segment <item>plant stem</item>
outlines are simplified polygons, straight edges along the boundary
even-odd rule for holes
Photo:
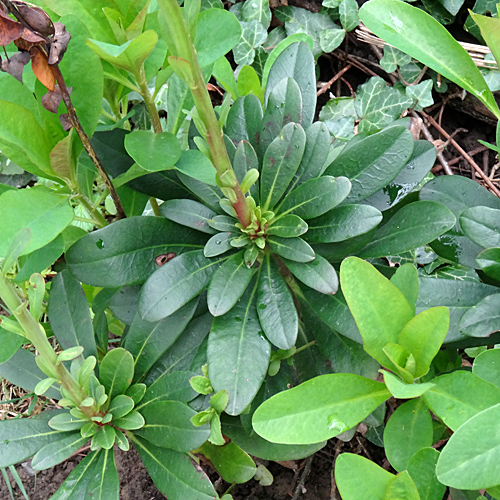
[[[157,134],[162,132],[162,128],[158,111],[155,105],[153,97],[149,91],[148,84],[144,69],[144,65],[142,65],[138,74],[135,76],[140,88],[140,93],[144,100],[145,105],[148,112],[150,116],[154,132]]]
[[[226,149],[222,130],[216,117],[196,55],[192,40],[178,4],[176,0],[157,0],[163,13],[163,18],[167,25],[173,45],[170,49],[174,55],[187,61],[191,74],[191,80],[188,84],[192,93],[198,114],[206,129],[206,139],[209,146],[213,164],[220,178],[228,171],[233,172],[232,166]],[[237,201],[233,205],[241,225],[247,227],[251,222],[251,210],[237,180],[236,185],[231,188],[234,192]]]
[[[85,413],[90,416],[95,415],[96,409],[93,407],[81,407],[80,404],[87,396],[83,390],[77,383],[62,363],[56,364],[57,356],[47,338],[44,331],[31,314],[28,309],[28,305],[19,295],[11,284],[4,275],[0,272],[0,297],[9,311],[13,314],[23,329],[27,338],[33,345],[38,352],[38,355],[43,361],[44,366],[50,367],[50,372],[45,375],[55,378],[58,382],[66,391],[71,398],[80,408]]]
[[[84,195],[80,193],[77,197],[76,197],[85,208],[91,216],[93,218],[93,222],[100,228],[104,227],[108,224],[106,220],[102,214],[97,210]]]
[[[163,214],[161,214],[157,200],[155,197],[150,197],[149,201],[154,214],[156,215],[154,216],[160,216]]]

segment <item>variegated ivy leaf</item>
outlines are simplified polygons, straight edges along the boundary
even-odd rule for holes
[[[322,121],[336,121],[343,118],[348,117],[356,117],[356,114],[354,106],[354,99],[350,97],[340,97],[329,100],[321,110],[319,114],[319,119]]]
[[[342,42],[344,40],[346,31],[343,29],[336,27],[330,29],[326,29],[320,32],[320,46],[324,53],[328,53],[334,51]]]
[[[399,50],[394,47],[389,45],[384,45],[384,55],[380,61],[380,64],[384,70],[388,73],[392,73],[396,70],[398,66],[403,66],[411,62],[411,57],[405,53]]]
[[[255,55],[255,49],[261,45],[267,39],[267,31],[263,28],[261,23],[257,19],[249,22],[241,22],[242,32],[240,41],[233,49],[234,60],[239,65],[250,65],[253,63]]]
[[[432,95],[433,82],[429,79],[422,82],[416,85],[406,86],[406,93],[407,97],[417,101],[415,109],[419,110],[428,106],[431,106],[434,102]]]
[[[269,0],[247,0],[244,4],[241,10],[242,21],[246,22],[250,22],[256,20],[260,22],[263,28],[267,30],[270,24],[271,20],[271,12],[269,6]]]
[[[200,11],[202,11],[207,10],[211,8],[215,8],[224,9],[224,4],[223,6],[222,0],[201,0],[201,6]]]
[[[411,99],[405,96],[395,89],[387,86],[385,81],[379,77],[372,77],[364,84],[359,87],[355,103],[355,109],[357,114],[360,118],[359,129],[359,133],[370,133],[378,131],[393,121],[399,118],[402,113],[413,104]]]

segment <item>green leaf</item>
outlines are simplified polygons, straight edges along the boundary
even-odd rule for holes
[[[291,214],[287,214],[273,222],[268,227],[265,234],[280,236],[278,237],[290,238],[299,236],[303,234],[307,231],[308,227],[307,223],[300,218],[296,215]]]
[[[222,232],[223,233],[218,233],[211,237],[207,242],[204,248],[203,253],[205,257],[215,257],[223,254],[235,248],[231,245],[231,241],[237,237],[238,233]]]
[[[32,239],[32,234],[30,228],[24,227],[19,230],[13,237],[10,245],[8,251],[7,251],[3,260],[1,269],[4,275],[9,272],[20,256],[29,245]]]
[[[324,175],[345,176],[351,181],[352,187],[347,200],[354,202],[362,200],[380,190],[394,179],[404,167],[412,153],[414,140],[409,131],[405,127],[395,126],[358,140],[353,144],[345,147],[325,171]]]
[[[0,327],[0,365],[6,362],[17,352],[19,348],[25,341],[23,337],[17,334],[8,331]]]
[[[35,360],[35,354],[25,349],[18,349],[9,359],[0,365],[0,375],[11,383],[33,393],[35,387],[39,382],[47,377],[38,366]],[[48,397],[58,400],[61,398],[60,391],[52,387],[44,394]]]
[[[500,277],[500,248],[489,248],[480,253],[477,257],[476,261],[480,269],[484,271],[488,275],[499,281]]]
[[[377,226],[382,220],[382,214],[375,208],[368,205],[360,204],[343,204],[316,218],[309,220],[309,228],[304,237],[309,243],[326,243],[344,241],[362,234],[366,233]]]
[[[257,298],[257,311],[260,323],[267,338],[271,343],[280,349],[286,350],[290,348],[295,344],[298,333],[298,316],[292,295],[285,281],[281,275],[277,264],[268,253],[264,261],[261,266],[258,283]]]
[[[143,427],[145,423],[143,416],[139,412],[134,410],[123,417],[113,420],[113,424],[122,429],[129,430],[135,430],[139,429]]]
[[[108,412],[112,413],[113,418],[120,418],[124,416],[130,412],[134,408],[135,404],[134,400],[130,397],[123,394],[120,394],[112,399],[108,408]]]
[[[5,257],[16,234],[22,229],[26,227],[31,230],[32,238],[31,242],[21,254],[26,255],[50,242],[70,224],[73,219],[74,214],[66,196],[57,195],[44,188],[34,188],[29,189],[6,191],[0,197],[0,211],[2,215],[0,222],[0,232],[2,236],[0,243],[0,257]]]
[[[433,448],[427,447],[421,449],[410,458],[407,470],[417,487],[420,498],[420,500],[432,500],[441,499],[444,495],[446,487],[437,480],[435,470],[436,464],[440,454]]]
[[[334,267],[325,259],[316,253],[314,261],[306,263],[298,263],[282,257],[283,262],[294,276],[306,285],[315,290],[323,294],[335,294],[338,289],[338,278]]]
[[[134,161],[144,169],[152,172],[165,170],[173,167],[181,156],[181,149],[177,138],[172,134],[168,132],[164,132],[156,134],[148,130],[135,130],[125,136],[125,148],[128,154],[132,157]]]
[[[472,417],[456,430],[449,440],[442,452],[437,463],[436,472],[438,480],[444,484],[455,488],[468,490],[489,488],[500,484],[500,477],[497,465],[500,453],[500,438],[497,433],[484,432],[485,429],[495,429],[500,417],[500,404],[496,404]]]
[[[387,86],[385,81],[380,77],[372,77],[364,84],[359,86],[354,104],[357,115],[361,118],[359,124],[359,132],[367,134],[377,132],[396,120],[397,120],[406,109],[412,106],[413,100],[406,96],[394,88]]]
[[[159,269],[147,280],[142,289],[139,300],[139,311],[144,320],[152,322],[157,321],[166,317],[173,313],[200,293],[209,283],[213,274],[224,259],[210,259],[204,256],[202,250],[196,250],[182,255],[168,262]]]
[[[196,427],[191,424],[190,419],[197,413],[182,402],[175,401],[160,401],[149,404],[141,410],[146,422],[141,429],[135,432],[135,434],[158,446],[175,450],[179,452],[187,452],[197,448],[203,444],[208,438],[210,433],[209,426]]]
[[[154,48],[158,41],[158,36],[156,32],[152,30],[148,30],[136,37],[119,46],[92,39],[87,40],[87,44],[99,57],[115,66],[122,68],[134,74],[139,74],[142,65]]]
[[[500,247],[500,227],[499,220],[500,210],[491,208],[484,206],[477,206],[465,210],[460,217],[460,225],[465,235],[471,239],[475,243],[485,248],[496,247]]]
[[[345,29],[335,28],[331,28],[320,31],[320,39],[319,43],[322,51],[327,53],[332,52],[341,44],[345,37],[346,33]]]
[[[51,498],[54,500],[66,500],[70,498],[81,498],[90,497],[97,500],[118,500],[119,496],[119,480],[114,461],[113,450],[99,450],[94,452],[90,452],[73,470],[65,481]]]
[[[211,186],[216,186],[215,175],[216,172],[214,167],[210,160],[200,151],[195,149],[191,149],[183,152],[175,165],[176,170],[192,178],[200,181]]]
[[[254,477],[257,468],[252,458],[236,444],[231,441],[223,446],[216,446],[208,442],[201,447],[201,451],[205,457],[209,460],[224,480],[230,483],[245,483]]]
[[[89,439],[86,437],[82,437],[79,431],[74,433],[66,433],[56,441],[47,444],[35,454],[32,460],[32,466],[35,471],[45,470],[54,466],[73,455]]]
[[[397,376],[390,372],[383,370],[384,381],[388,389],[395,398],[400,399],[410,399],[419,397],[435,385],[432,383],[418,383],[408,384],[404,382]]]
[[[92,437],[92,443],[94,443],[106,450],[112,448],[115,442],[116,435],[115,428],[111,427],[107,425],[103,425],[105,426],[100,427],[96,434]]]
[[[50,164],[50,154],[52,147],[46,136],[44,131],[40,126],[34,114],[23,106],[19,104],[0,100],[0,113],[4,118],[0,126],[0,138],[1,150],[3,154],[17,165],[22,165],[24,170],[28,171],[34,175],[51,178],[55,180],[57,177],[52,170]]]
[[[290,212],[304,219],[309,219],[320,216],[331,210],[343,201],[349,193],[351,186],[350,181],[344,177],[335,178],[330,176],[323,176],[319,178],[309,179],[288,194],[278,208],[279,218]]]
[[[398,343],[413,355],[416,364],[414,373],[412,375],[417,379],[428,373],[432,361],[440,349],[448,331],[450,319],[448,309],[444,307],[436,307],[423,311],[408,322],[400,332],[398,338]]]
[[[70,248],[66,254],[66,260],[69,270],[81,281],[93,286],[110,287],[119,287],[126,285],[143,283],[158,267],[155,261],[155,257],[172,252],[178,255],[186,251],[202,247],[207,238],[198,232],[179,225],[160,217],[130,217],[116,222],[100,230],[90,233],[82,238]]]
[[[455,225],[456,219],[452,212],[442,204],[429,201],[417,201],[404,206],[383,226],[377,230],[372,241],[361,250],[360,255],[365,258],[370,257],[379,257],[387,255],[396,255],[419,247],[430,242],[443,234]]]
[[[442,375],[430,381],[436,385],[422,396],[432,412],[442,420],[451,430],[455,431],[463,424],[475,415],[489,407],[500,403],[500,388],[476,376],[470,372],[462,371],[456,371],[450,374]]]
[[[220,316],[228,312],[237,302],[245,291],[251,280],[255,269],[246,267],[243,257],[244,252],[242,251],[228,258],[215,272],[208,288],[207,299],[208,307],[213,316]]]
[[[132,356],[129,352],[122,348],[117,348],[108,352],[101,361],[99,373],[100,373],[100,382],[106,388],[106,393],[111,401],[116,396],[125,392],[132,382],[134,371],[134,361]]]
[[[232,105],[227,118],[225,129],[226,133],[231,139],[235,145],[244,140],[250,143],[255,149],[259,143],[260,137],[261,126],[263,115],[262,106],[257,96],[252,95],[248,95],[238,98]]]
[[[282,238],[275,236],[267,237],[267,242],[271,250],[282,257],[298,262],[309,262],[315,259],[315,255],[314,251],[310,246],[310,245],[300,238]]]
[[[497,349],[490,349],[483,352],[475,358],[472,370],[474,375],[495,385],[500,388],[500,349],[496,348]]]
[[[406,298],[413,310],[414,313],[418,296],[419,283],[418,282],[418,273],[416,268],[412,263],[408,263],[402,265],[396,269],[396,271],[389,281],[396,285]]]
[[[42,395],[57,381],[53,378],[49,377],[40,381],[35,387],[34,392],[37,395]]]
[[[61,346],[65,349],[78,346],[82,346],[84,350],[84,357],[96,356],[96,346],[93,328],[89,309],[87,301],[80,284],[67,270],[63,270],[53,279],[49,297],[49,320],[53,331]]]
[[[265,97],[265,103],[267,105],[270,94],[276,85],[284,78],[291,78],[298,84],[302,97],[302,105],[303,109],[302,120],[302,126],[306,129],[312,124],[316,107],[316,81],[314,57],[310,49],[306,43],[302,42],[297,42],[287,46],[283,51],[281,43],[275,50],[278,53],[279,48],[281,51],[274,61],[274,52],[268,57],[271,64],[267,79],[265,68],[262,80],[262,86],[266,88]]]
[[[134,379],[139,380],[146,375],[149,370],[154,364],[175,341],[186,327],[195,312],[199,300],[195,298],[166,318],[155,322],[149,322],[145,320],[137,313],[132,322],[121,345],[130,352],[134,357]]]
[[[458,326],[460,331],[471,337],[478,337],[483,338],[487,337],[493,333],[500,330],[500,294],[494,294],[486,297],[481,300],[474,306],[464,313]]]
[[[299,125],[294,123],[290,123],[284,126],[279,136],[274,139],[265,152],[261,174],[261,179],[260,188],[262,203],[264,210],[272,209],[278,202],[286,190],[289,184],[296,172],[302,158],[305,146],[306,137],[303,128]]]
[[[340,21],[343,28],[347,31],[351,31],[357,27],[359,23],[358,8],[358,3],[354,0],[343,0],[339,6],[339,11]]]
[[[497,18],[489,17],[477,14],[470,12],[470,14],[475,23],[478,25],[481,31],[481,36],[483,37],[494,56],[498,65],[500,60],[500,39],[498,35],[499,25],[499,21],[497,21]]]
[[[197,25],[196,38],[194,43],[200,67],[205,67],[214,62],[231,50],[237,44],[240,39],[241,33],[241,26],[233,13],[220,9],[209,9],[200,13]]]
[[[416,306],[417,313],[429,308],[429,307],[444,306],[448,308],[450,313],[450,328],[447,336],[444,342],[452,342],[469,338],[459,330],[459,323],[460,319],[464,313],[479,302],[482,298],[498,292],[497,288],[486,284],[470,281],[466,281],[420,277],[419,280],[419,295]]]
[[[255,54],[255,49],[264,43],[267,37],[267,31],[258,20],[253,20],[249,22],[241,21],[240,24],[242,29],[240,41],[233,47],[233,53],[234,61],[239,65],[249,65],[254,62]]]
[[[269,343],[263,336],[255,305],[256,291],[256,285],[250,285],[237,304],[225,315],[214,318],[209,336],[207,352],[210,379],[216,392],[225,389],[229,394],[229,403],[225,411],[231,415],[237,415],[243,412],[253,399],[258,391],[268,369],[271,348]]]
[[[338,458],[335,464],[335,478],[339,491],[343,497],[347,499],[368,500],[385,500],[385,493],[394,476],[370,460],[362,456],[349,453],[343,453]],[[356,470],[356,474],[352,473]]]
[[[264,438],[274,442],[288,444],[310,444],[329,439],[355,426],[391,396],[383,384],[352,374],[331,374],[317,377],[289,390],[280,393],[265,401],[253,414],[253,429]]]
[[[204,472],[194,467],[186,455],[166,448],[161,448],[137,437],[133,437],[133,443],[137,450],[151,477],[160,491],[166,495],[172,500],[214,500],[217,496],[212,484]]]
[[[160,208],[160,212],[168,219],[177,223],[208,234],[215,234],[217,231],[212,228],[209,224],[210,220],[217,215],[214,211],[207,207],[203,204],[193,200],[186,199],[184,200],[168,200],[163,203]]]
[[[469,55],[443,26],[428,14],[409,5],[391,0],[375,0],[360,9],[360,17],[367,27],[386,42],[398,48],[463,88],[477,97],[500,119],[500,112],[490,91],[480,72]]]
[[[387,488],[385,495],[385,500],[420,500],[417,488],[411,477],[406,470],[394,477]]]
[[[398,407],[386,424],[384,432],[384,444],[387,457],[392,466],[399,472],[407,469],[410,458],[423,447],[430,447],[433,443],[433,429],[431,416],[425,404],[422,399],[413,399]]]
[[[345,297],[363,340],[364,349],[382,365],[391,369],[395,367],[383,350],[388,343],[397,343],[399,334],[404,327],[413,317],[411,306],[398,288],[368,263],[355,257],[349,257],[342,263],[340,275],[342,289]],[[391,304],[391,308],[387,308],[387,304]]]

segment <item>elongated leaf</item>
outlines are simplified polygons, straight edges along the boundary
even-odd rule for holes
[[[8,331],[0,327],[0,365],[6,362],[16,353],[19,348],[25,341],[23,337],[17,334]]]
[[[211,162],[202,152],[195,149],[191,149],[186,151],[183,151],[179,160],[175,166],[176,170],[194,179],[211,186],[216,186],[215,175],[215,170]]]
[[[390,368],[394,366],[387,356],[383,349],[388,343],[397,343],[399,334],[404,327],[413,317],[411,306],[398,288],[377,271],[373,266],[362,260],[351,256],[342,263],[340,276],[342,289],[363,340],[364,349],[382,365]],[[390,302],[391,308],[386,307]]]
[[[282,260],[292,274],[302,282],[311,288],[323,294],[335,294],[338,289],[338,278],[334,267],[325,259],[316,253],[315,259],[307,263],[299,263],[283,258]]]
[[[208,424],[200,427],[195,427],[190,420],[196,413],[196,412],[183,403],[176,401],[160,401],[153,402],[142,409],[142,413],[146,422],[142,428],[135,432],[135,434],[158,446],[175,450],[179,452],[187,452],[197,448],[203,444],[208,438],[210,434],[210,429]]]
[[[80,432],[67,433],[58,440],[47,444],[36,453],[32,461],[32,468],[37,471],[48,469],[67,459],[88,441],[88,437],[82,437]]]
[[[500,330],[500,294],[494,294],[486,297],[481,300],[474,306],[470,310],[466,311],[460,320],[459,327],[460,331],[472,337],[487,337],[492,333]]]
[[[166,218],[182,225],[187,226],[202,232],[215,235],[216,231],[208,225],[208,221],[217,215],[217,214],[201,203],[191,200],[166,200],[161,206],[160,211]]]
[[[118,500],[119,496],[119,480],[114,461],[113,450],[99,450],[88,454],[73,470],[65,481],[51,498],[55,500],[68,500],[72,498],[82,498],[89,497],[99,500]]]
[[[450,328],[448,334],[445,339],[445,342],[452,342],[468,338],[468,336],[459,330],[459,322],[462,315],[472,307],[476,305],[481,299],[492,294],[498,293],[498,288],[482,283],[467,281],[462,281],[421,277],[419,279],[419,294],[416,306],[417,314],[430,307],[445,306],[449,309],[450,315]]]
[[[338,458],[335,464],[335,477],[337,485],[342,496],[346,498],[355,498],[359,500],[386,500],[385,493],[394,476],[370,460],[362,456],[349,453],[343,453]],[[353,474],[354,469],[357,473]]]
[[[36,363],[34,354],[28,350],[22,349],[18,349],[9,359],[0,365],[0,375],[7,380],[16,385],[28,391],[33,392],[35,387],[39,382],[47,377],[41,370]],[[52,386],[44,395],[59,400],[61,397],[59,390]]]
[[[249,95],[238,98],[232,105],[227,118],[225,132],[231,139],[236,146],[240,141],[244,140],[250,143],[255,150],[259,142],[261,125],[263,116],[262,106],[258,98],[254,95]]]
[[[500,277],[500,248],[490,248],[483,251],[477,255],[476,261],[480,269],[484,271],[488,275],[499,281]]]
[[[473,369],[473,374],[499,387],[500,387],[500,349],[496,348],[497,349],[491,349],[483,352],[474,360]]]
[[[296,172],[304,152],[305,142],[306,137],[303,128],[297,124],[291,123],[284,126],[279,135],[269,146],[265,152],[261,174],[261,179],[260,188],[262,204],[265,210],[273,208],[278,202],[285,191]]]
[[[349,193],[351,188],[351,183],[347,178],[343,177],[336,178],[329,176],[321,176],[323,177],[308,180],[292,191],[288,194],[278,208],[279,217],[281,217],[288,213],[292,213],[304,219],[308,219],[320,216],[332,209],[343,201]]]
[[[435,473],[436,464],[440,454],[435,448],[426,447],[418,451],[409,461],[407,470],[417,487],[419,494],[421,500],[434,500],[441,499],[445,492],[445,486],[438,481]]]
[[[62,272],[58,273],[52,282],[50,293],[49,310],[49,318],[52,329],[61,346],[65,349],[78,346],[84,347],[84,357],[96,356],[96,346],[93,328],[89,309],[87,301],[80,284],[67,270],[63,270]]]
[[[11,190],[4,192],[0,197],[0,211],[2,215],[0,222],[0,230],[2,237],[0,244],[0,256],[5,257],[9,249],[13,237],[22,229],[26,227],[31,230],[32,238],[30,244],[23,250],[22,255],[28,254],[52,241],[72,220],[74,215],[73,210],[69,205],[67,197],[55,194],[44,188],[38,189]]]
[[[260,387],[268,368],[271,348],[269,343],[263,336],[256,309],[256,285],[250,285],[238,303],[227,313],[214,319],[209,337],[207,352],[210,379],[216,392],[226,390],[229,394],[229,402],[225,412],[231,415],[237,415],[243,412],[253,399]]]
[[[396,285],[406,298],[413,310],[415,312],[419,289],[418,276],[418,272],[415,266],[411,262],[400,266],[391,278],[391,282]]]
[[[497,433],[481,432],[477,430],[495,428],[500,418],[500,403],[486,409],[474,416],[457,429],[448,442],[437,462],[436,473],[438,480],[444,484],[455,488],[471,490],[476,489],[489,488],[500,484],[500,472],[497,466],[500,453],[500,438]]]
[[[213,316],[220,316],[228,312],[237,302],[246,289],[250,282],[254,273],[254,269],[246,267],[243,256],[244,252],[242,251],[230,257],[227,261],[223,263],[215,273],[210,283],[208,290],[207,299],[208,307]]]
[[[224,259],[210,259],[205,257],[202,250],[197,250],[182,255],[168,262],[153,274],[143,286],[139,300],[139,312],[146,321],[158,321],[173,313],[200,293],[209,283],[215,270]]]
[[[431,383],[419,383],[407,384],[397,376],[390,372],[383,370],[384,381],[387,387],[393,396],[398,399],[408,399],[417,398],[433,387],[435,385]]]
[[[289,77],[295,80],[300,89],[302,97],[303,109],[302,124],[306,129],[312,124],[316,106],[316,94],[315,85],[316,79],[314,67],[314,57],[309,46],[302,42],[298,42],[290,45],[281,52],[272,66],[267,79],[267,84],[264,80],[262,84],[266,87],[265,100],[267,105],[269,96],[275,85],[283,79]]]
[[[430,447],[433,442],[433,429],[431,416],[425,404],[422,399],[413,399],[398,407],[386,424],[384,432],[384,445],[387,457],[393,467],[399,472],[407,469],[410,458],[423,447]]]
[[[347,177],[352,182],[352,188],[347,199],[353,202],[363,200],[381,189],[394,179],[403,168],[413,152],[413,139],[410,133],[404,127],[394,126],[359,140],[345,148],[330,165],[325,171],[326,175]]]
[[[257,468],[253,459],[234,442],[230,442],[223,446],[216,446],[208,442],[202,446],[201,450],[204,456],[208,458],[225,481],[232,483],[245,483],[254,477]]]
[[[382,220],[382,214],[375,208],[368,205],[360,204],[347,204],[336,207],[328,212],[314,219],[309,220],[309,228],[304,237],[309,243],[327,243],[344,241],[362,234],[366,233],[377,226]]]
[[[489,47],[495,58],[498,65],[500,60],[500,40],[498,36],[499,25],[499,21],[497,21],[497,18],[489,17],[477,14],[471,12],[470,14],[475,23],[478,25],[481,31],[481,35],[484,39]]]
[[[209,239],[204,247],[203,253],[205,257],[215,257],[223,254],[235,248],[231,244],[231,240],[237,237],[238,233],[223,232],[219,232],[213,236]]]
[[[31,456],[46,445],[59,440],[67,433],[51,429],[48,425],[48,421],[58,413],[51,411],[46,411],[36,417],[27,419],[13,419],[0,421],[0,467],[6,467],[19,462]]]
[[[134,371],[134,363],[132,355],[123,348],[117,348],[108,352],[104,357],[100,365],[100,382],[105,388],[108,396],[110,400],[116,396],[125,392],[132,382]]]
[[[192,317],[198,304],[197,297],[168,317],[156,322],[148,322],[136,314],[132,323],[122,344],[134,357],[134,379],[138,380],[145,376],[149,370],[154,364],[175,341],[185,328]]]
[[[430,381],[436,385],[422,396],[431,410],[451,429],[455,431],[464,423],[478,413],[500,402],[500,389],[469,372],[457,371],[450,374],[442,375]]]
[[[357,375],[349,374],[332,374],[317,377],[289,390],[279,393],[266,401],[254,412],[253,425],[255,431],[264,438],[274,442],[288,444],[310,444],[328,439],[355,426],[391,395],[384,385]]]
[[[111,287],[143,283],[158,267],[155,261],[156,257],[172,252],[178,255],[184,252],[202,247],[207,238],[198,232],[158,217],[131,217],[117,222],[100,230],[88,234],[71,247],[66,254],[66,260],[69,270],[81,281],[94,286]]]
[[[455,217],[451,211],[443,205],[435,202],[418,201],[404,206],[383,226],[376,232],[373,239],[359,254],[363,257],[378,257],[386,255],[396,255],[416,248],[432,241],[443,234],[454,226],[456,221]]]
[[[260,323],[269,341],[277,347],[284,350],[291,348],[296,342],[298,331],[298,317],[292,295],[286,283],[280,273],[279,268],[273,258],[268,254],[265,259],[260,270],[257,294],[257,311]]]
[[[443,26],[424,11],[405,4],[389,0],[375,0],[360,9],[360,18],[367,27],[386,42],[398,48],[462,87],[482,101],[499,119],[500,112],[490,91],[481,74],[469,55]]]
[[[291,214],[287,214],[279,219],[272,223],[266,230],[266,234],[271,235],[275,235],[280,237],[289,238],[300,236],[306,232],[308,228],[308,224],[296,215]]]
[[[499,225],[500,210],[482,206],[470,208],[464,211],[460,217],[460,225],[464,233],[475,243],[485,248],[500,246],[500,223]]]
[[[281,256],[300,263],[313,261],[315,257],[315,253],[311,246],[299,237],[293,238],[283,238],[276,236],[271,236],[267,238],[267,242],[272,251]]]
[[[158,447],[138,437],[133,437],[133,443],[148,471],[159,490],[173,500],[216,500],[217,494],[207,476],[193,466],[188,456],[173,450]]]

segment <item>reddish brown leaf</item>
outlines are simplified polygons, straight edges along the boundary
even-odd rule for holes
[[[1,66],[1,70],[7,72],[13,76],[22,83],[22,77],[24,66],[30,61],[30,57],[29,53],[25,51],[21,51],[16,53],[8,59],[2,61]]]
[[[32,44],[33,43],[39,43],[44,42],[44,39],[33,32],[26,28],[25,28],[20,38]]]
[[[53,170],[58,176],[70,179],[72,170],[74,169],[72,149],[72,139],[70,134],[60,141],[58,143],[52,150],[50,154],[50,164]]]
[[[71,129],[72,125],[71,121],[69,117],[68,113],[66,113],[60,115],[59,118],[62,126],[65,131],[69,131]]]
[[[19,23],[11,18],[5,13],[0,9],[0,46],[5,46],[17,39],[20,38],[25,28]]]
[[[35,31],[47,37],[54,34],[54,26],[48,14],[39,7],[19,2],[16,6],[19,12],[24,18],[24,19],[33,29]]]
[[[36,48],[36,47],[32,47],[30,51],[31,58],[32,62],[32,67],[33,71],[38,79],[48,90],[53,91],[56,83],[55,78],[45,56]]]
[[[58,108],[62,100],[62,96],[59,85],[55,85],[54,91],[50,91],[45,94],[41,99],[42,106],[49,111],[55,114],[58,112]],[[67,90],[70,96],[74,87],[68,87]]]
[[[49,55],[48,62],[51,66],[60,62],[66,50],[71,37],[70,33],[66,31],[66,27],[62,24],[58,22],[54,23],[55,31],[53,42],[50,46],[50,50]]]

